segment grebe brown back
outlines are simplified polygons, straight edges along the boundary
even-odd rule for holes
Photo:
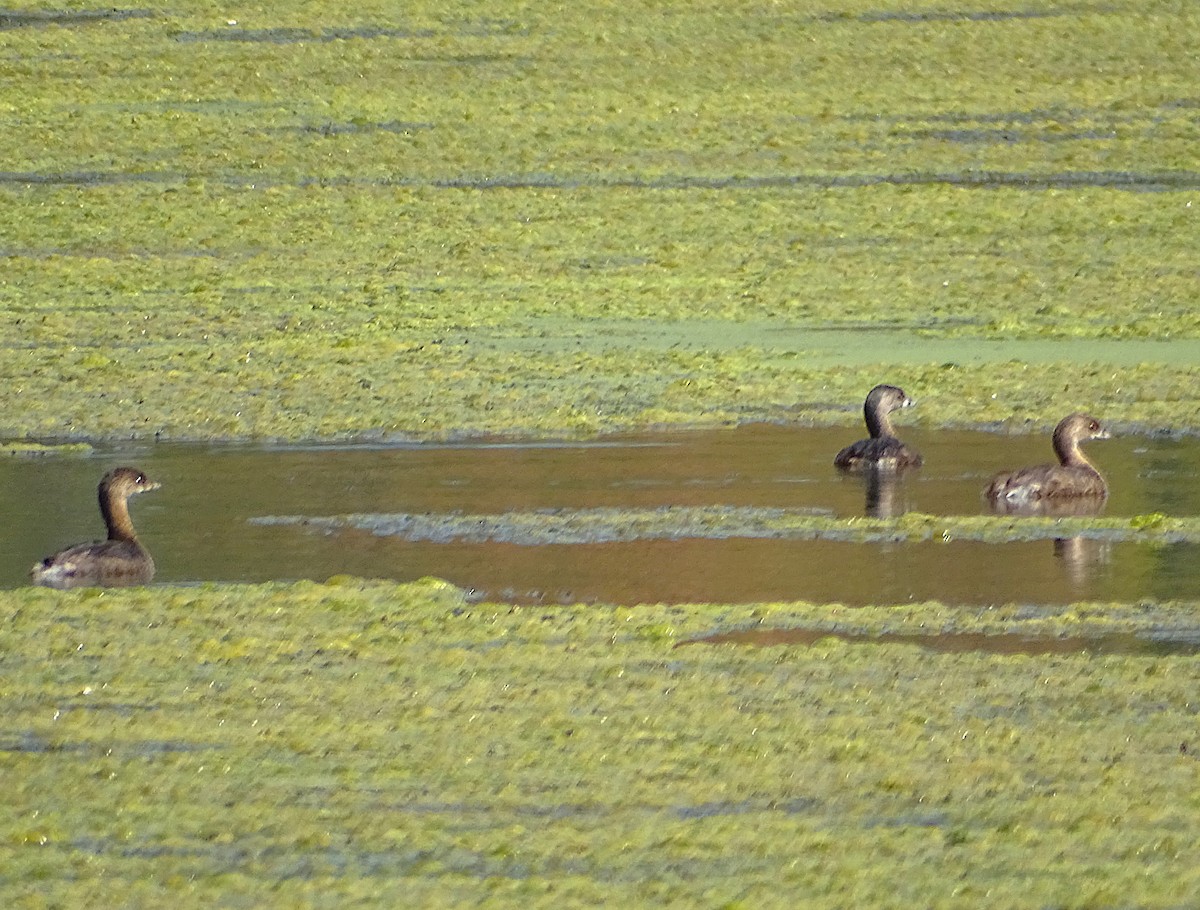
[[[1009,510],[1048,500],[1088,499],[1101,501],[1107,497],[1107,485],[1102,475],[1083,453],[1079,445],[1085,440],[1109,438],[1110,434],[1095,417],[1076,412],[1060,421],[1053,433],[1053,445],[1060,464],[1045,464],[997,474],[985,489],[984,495],[994,507]]]

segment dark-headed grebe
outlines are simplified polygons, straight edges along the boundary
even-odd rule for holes
[[[1107,486],[1103,477],[1081,451],[1080,445],[1084,440],[1109,438],[1109,434],[1096,419],[1086,414],[1076,413],[1061,420],[1053,433],[1053,445],[1060,463],[1056,465],[1046,464],[997,474],[985,489],[985,496],[995,508],[1007,511],[1048,500],[1065,500],[1074,499],[1103,501],[1107,495]]]
[[[134,468],[119,467],[106,474],[98,486],[100,508],[108,531],[107,540],[74,546],[47,557],[33,567],[30,574],[35,584],[61,589],[90,586],[114,587],[147,584],[154,577],[155,567],[152,557],[137,537],[129,515],[127,500],[129,496],[159,488],[159,484],[148,479],[144,473]]]
[[[864,415],[870,438],[861,440],[842,449],[834,459],[834,464],[841,469],[851,471],[864,471],[868,470],[895,471],[920,466],[923,460],[920,454],[903,443],[896,437],[889,414],[896,409],[911,407],[914,403],[901,388],[889,385],[877,385],[867,396],[864,406]]]

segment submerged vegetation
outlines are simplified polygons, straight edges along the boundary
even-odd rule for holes
[[[1093,539],[1163,543],[1200,542],[1200,517],[1179,518],[1156,513],[1130,517],[946,516],[910,512],[891,518],[862,517],[846,518],[813,514],[810,509],[715,506],[692,507],[553,509],[485,514],[442,513],[386,513],[327,516],[265,516],[251,519],[251,523],[266,526],[294,526],[323,531],[354,530],[409,540],[499,542],[533,546],[600,543],[691,538],[726,539],[743,538],[836,540],[853,542],[951,540],[976,540],[990,543],[1080,537]]]
[[[1082,407],[1118,428],[1200,429],[1195,219],[1200,216],[1195,53],[1200,7],[1168,0],[1068,4],[842,0],[820,7],[755,3],[321,3],[116,8],[88,0],[66,8],[0,11],[0,258],[0,438],[41,440],[446,437],[478,433],[560,436],[757,420],[857,424],[854,407],[877,381],[896,382],[920,400],[918,423],[1045,428]],[[1055,609],[808,605],[513,608],[468,602],[442,583],[405,586],[340,579],[338,583],[0,594],[0,767],[8,810],[0,821],[0,890],[5,906],[589,905],[1182,907],[1198,893],[1195,653],[1091,652],[1087,639],[1200,635],[1196,603],[1068,605]],[[883,636],[937,631],[1083,642],[1056,653],[926,649]],[[1194,534],[1194,519],[1150,515],[1126,521],[1023,521],[1022,529]],[[676,646],[711,633],[759,626],[810,630],[815,644]],[[943,519],[916,515],[892,523],[906,535],[950,527]],[[954,533],[993,534],[1000,521],[954,519]],[[1162,342],[1132,363],[1113,340]]]

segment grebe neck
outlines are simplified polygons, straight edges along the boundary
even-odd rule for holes
[[[864,416],[870,437],[874,438],[891,437],[895,436],[889,413],[881,407],[867,405],[864,409]]]
[[[107,530],[109,540],[123,540],[137,542],[137,537],[128,510],[127,496],[111,491],[106,487],[102,487],[99,494],[99,503],[101,511]]]
[[[1083,467],[1096,471],[1095,467],[1081,450],[1079,439],[1072,433],[1066,432],[1062,433],[1056,432],[1053,439],[1054,449],[1061,465],[1068,467]]]

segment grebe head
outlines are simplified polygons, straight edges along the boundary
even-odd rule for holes
[[[901,388],[885,384],[881,384],[872,389],[866,400],[865,407],[870,410],[882,413],[887,413],[902,408],[912,407],[915,403]]]
[[[100,484],[101,493],[116,494],[123,497],[154,490],[160,488],[161,484],[151,480],[140,470],[129,467],[119,467],[112,470],[105,475]]]
[[[1066,464],[1080,461],[1083,457],[1079,450],[1080,443],[1090,440],[1110,438],[1110,434],[1095,417],[1081,413],[1076,413],[1068,416],[1059,422],[1053,434],[1053,447],[1061,463]]]

